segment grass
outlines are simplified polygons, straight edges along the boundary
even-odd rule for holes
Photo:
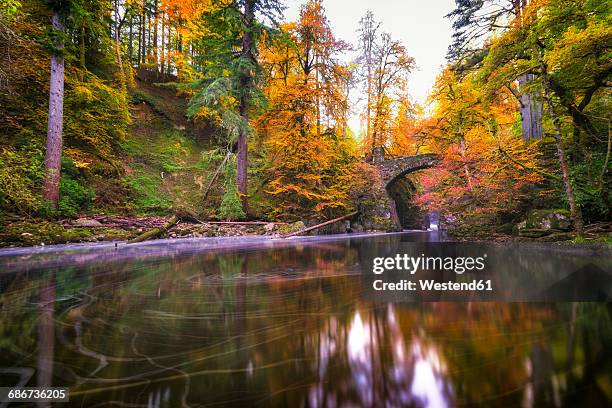
[[[200,213],[200,198],[212,171],[211,161],[205,157],[206,146],[194,140],[180,127],[168,120],[169,115],[160,115],[158,111],[164,108],[165,101],[160,101],[158,96],[148,95],[145,90],[141,90],[132,98],[136,101],[143,101],[147,103],[134,105],[134,122],[126,139],[121,145],[125,155],[124,165],[126,169],[125,183],[131,190],[133,195],[131,202],[134,212],[140,215],[161,215],[168,214],[172,208],[183,208]],[[155,109],[151,108],[154,103]]]
[[[599,235],[599,236],[592,238],[586,239],[588,238],[582,237],[576,237],[570,242],[578,244],[585,243],[600,243],[610,245],[612,245],[612,236],[608,235]]]

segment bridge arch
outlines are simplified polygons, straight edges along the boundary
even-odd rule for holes
[[[433,167],[438,162],[439,158],[437,154],[419,154],[421,155],[408,156],[391,159],[384,159],[376,164],[380,170],[382,178],[386,189],[390,188],[393,184],[407,175],[413,172],[424,169]]]
[[[398,228],[412,228],[416,226],[407,224],[410,217],[408,213],[415,210],[408,202],[407,197],[415,192],[415,186],[405,176],[411,173],[421,170],[433,167],[439,160],[439,156],[435,154],[423,154],[386,159],[384,156],[384,150],[379,148],[373,152],[374,163],[379,169],[384,186],[390,201],[392,218]]]

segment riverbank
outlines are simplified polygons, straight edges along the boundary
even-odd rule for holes
[[[358,233],[309,236],[300,236],[287,238],[271,235],[232,236],[189,238],[162,238],[131,244],[126,241],[90,242],[37,246],[0,248],[0,271],[10,273],[70,266],[75,267],[96,264],[103,264],[108,268],[128,262],[140,261],[156,263],[158,259],[200,253],[212,253],[222,256],[225,252],[260,250],[279,250],[298,245],[302,249],[310,246],[333,245],[351,240],[357,244],[364,240],[375,239],[381,242],[385,240],[391,242],[401,236],[411,242],[428,243],[433,244],[449,240],[443,231],[405,231],[386,233]],[[474,240],[475,245],[486,245],[492,248],[519,248],[523,250],[552,251],[574,256],[608,256],[611,246],[603,243],[586,243],[558,242],[554,243],[509,241],[509,242],[482,241]]]
[[[211,251],[218,253],[235,250],[248,250],[256,248],[281,248],[298,244],[304,246],[326,243],[342,242],[348,239],[359,240],[380,237],[388,237],[392,238],[398,235],[411,235],[416,236],[437,235],[428,239],[434,242],[438,241],[437,232],[419,231],[410,232],[337,234],[321,236],[303,236],[286,238],[262,235],[191,238],[165,238],[130,244],[125,241],[61,244],[30,247],[18,247],[0,248],[0,271],[7,272],[16,272],[33,269],[50,268],[69,265],[85,265],[101,262],[108,266],[114,263],[120,263],[125,260],[142,259],[154,260],[161,257],[166,257],[192,253],[200,253]]]
[[[0,248],[44,246],[62,244],[113,242],[129,241],[152,229],[160,228],[167,224],[171,217],[158,216],[136,217],[96,215],[70,219],[51,221],[37,219],[6,221],[0,228]],[[298,231],[305,226],[303,222],[287,223],[258,221],[244,222],[201,221],[193,220],[189,222],[181,221],[167,232],[156,238],[176,239],[230,237],[277,237]],[[595,243],[612,244],[611,232],[588,233],[584,238],[578,238],[570,232],[537,238],[518,237],[510,234],[483,230],[467,234],[460,230],[450,232],[449,236],[453,241],[466,242],[540,242],[544,243],[565,242],[569,244],[582,243]],[[351,232],[348,228],[343,230],[318,230],[318,235]],[[383,233],[389,231],[364,231],[368,233]]]
[[[9,222],[2,226],[0,233],[0,247],[42,246],[47,245],[75,243],[89,243],[115,241],[127,241],[137,237],[146,231],[166,225],[170,218],[157,216],[141,217],[99,216],[77,218],[73,220],[46,221],[33,219],[29,220]],[[284,223],[262,222],[228,223],[212,221],[208,222],[197,222],[180,222],[160,238],[192,238],[215,237],[254,236],[275,236],[289,233],[303,226],[303,223],[289,224]]]

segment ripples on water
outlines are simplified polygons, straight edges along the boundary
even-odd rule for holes
[[[91,407],[112,405],[133,407],[200,406],[308,406],[312,407],[367,406],[449,407],[454,406],[611,406],[612,390],[610,349],[612,334],[609,305],[592,303],[552,304],[465,303],[387,304],[361,299],[359,252],[362,247],[387,240],[414,239],[420,235],[296,242],[279,246],[252,246],[243,250],[235,248],[219,252],[176,251],[161,258],[86,255],[87,262],[79,262],[79,253],[61,265],[49,261],[56,255],[45,255],[46,268],[26,267],[0,275],[0,385],[70,386],[70,405]]]

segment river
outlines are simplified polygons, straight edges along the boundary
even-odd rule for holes
[[[435,407],[470,406],[610,406],[612,399],[612,309],[609,303],[567,303],[435,302],[391,303],[363,297],[359,254],[366,248],[396,241],[438,241],[437,233],[416,233],[312,238],[278,241],[255,239],[160,241],[130,247],[109,245],[0,250],[0,386],[61,386],[70,388],[70,406],[167,407],[194,406],[288,406],[292,407],[381,406]],[[538,263],[530,251],[521,262]]]

